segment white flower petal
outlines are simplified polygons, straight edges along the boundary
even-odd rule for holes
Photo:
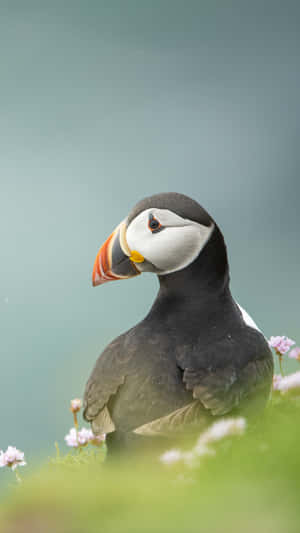
[[[182,458],[182,454],[180,450],[174,449],[166,452],[160,456],[160,461],[168,465],[173,464],[177,462]]]

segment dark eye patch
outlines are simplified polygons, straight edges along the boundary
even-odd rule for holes
[[[157,233],[163,229],[163,227],[159,221],[158,218],[157,220],[151,212],[149,215],[148,224],[148,226],[151,232],[153,233]]]

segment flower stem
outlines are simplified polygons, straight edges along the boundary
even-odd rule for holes
[[[60,456],[60,451],[58,443],[55,441],[55,445],[57,456],[57,460]]]
[[[284,377],[284,374],[282,366],[282,355],[279,355],[279,363],[281,376]]]
[[[18,472],[17,468],[16,467],[15,472],[16,478],[18,483],[21,483],[22,481],[21,477]]]
[[[76,429],[77,430],[78,430],[78,426],[77,413],[75,412],[73,412],[74,421],[74,425]]]

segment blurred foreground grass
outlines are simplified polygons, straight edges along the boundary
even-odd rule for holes
[[[275,533],[279,532],[298,533],[300,529],[300,461],[299,446],[300,442],[299,405],[295,399],[275,399],[254,427],[249,427],[244,437],[228,439],[218,445],[216,455],[204,459],[200,466],[196,468],[162,465],[157,458],[137,457],[110,465],[101,463],[101,451],[98,459],[94,456],[76,466],[71,461],[59,462],[45,466],[21,484],[8,490],[0,504],[0,533],[69,533],[164,532],[177,533],[212,532]]]

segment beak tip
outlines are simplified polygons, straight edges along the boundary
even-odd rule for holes
[[[100,280],[99,281],[97,280],[98,281],[93,280],[92,282],[92,286],[94,287],[98,287],[97,286],[102,284],[104,282]]]
[[[99,274],[98,273],[96,268],[95,267],[92,277],[92,284],[94,288],[102,283],[102,280]]]

